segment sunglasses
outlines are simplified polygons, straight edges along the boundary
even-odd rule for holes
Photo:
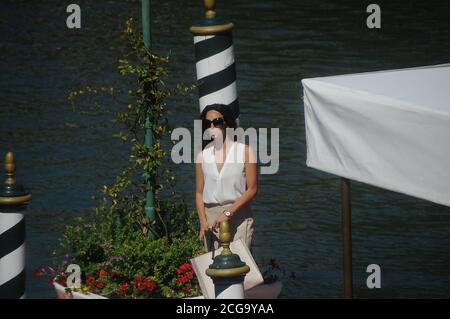
[[[225,125],[225,122],[223,118],[216,118],[212,120],[203,119],[203,124],[204,128],[208,128],[211,126],[211,122],[214,126],[214,127],[221,128]]]

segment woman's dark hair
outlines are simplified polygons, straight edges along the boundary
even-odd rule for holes
[[[221,113],[226,123],[226,126],[230,128],[237,128],[237,125],[235,117],[230,107],[224,104],[212,104],[207,106],[201,111],[200,118],[202,121],[206,119],[206,115],[209,111],[213,110],[218,112]],[[202,148],[204,148],[209,142],[208,140],[202,140]],[[203,128],[202,131],[202,138],[204,133],[207,128]]]

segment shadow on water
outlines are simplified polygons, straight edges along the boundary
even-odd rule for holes
[[[232,1],[218,2],[218,14],[235,22],[234,37],[242,122],[243,127],[280,127],[280,168],[277,174],[260,176],[260,192],[253,208],[256,213],[255,252],[257,258],[276,258],[285,269],[296,272],[296,279],[285,282],[284,298],[342,297],[339,178],[305,167],[305,141],[301,78],[443,63],[450,61],[450,46],[444,45],[450,37],[449,19],[444,15],[450,11],[448,2],[378,2],[382,8],[382,30],[368,30],[365,25],[367,1]],[[28,297],[55,297],[49,286],[33,278],[32,271],[36,266],[48,264],[65,224],[86,212],[95,203],[89,199],[104,183],[110,183],[123,165],[127,150],[111,136],[115,127],[106,115],[89,116],[76,111],[66,98],[70,88],[91,85],[114,84],[120,79],[116,69],[118,58],[125,49],[120,30],[129,15],[139,19],[140,1],[79,1],[82,11],[82,30],[68,30],[65,26],[65,6],[56,0],[37,3],[22,0],[0,2],[0,71],[0,154],[13,149],[18,161],[18,178],[32,190],[33,198],[27,219],[28,253]],[[450,237],[449,208],[361,184],[354,183],[353,233],[355,297],[449,297],[450,277]],[[204,15],[201,6],[188,0],[156,2],[153,8],[153,40],[155,49],[172,57],[172,82],[195,80],[193,46],[189,26]],[[193,127],[192,119],[198,115],[198,105],[194,94],[173,101],[168,115],[174,126]],[[189,164],[175,166],[179,189],[193,208],[192,192],[193,167]],[[367,264],[378,263],[382,269],[382,289],[368,290],[365,285]],[[90,104],[80,100],[77,110]]]

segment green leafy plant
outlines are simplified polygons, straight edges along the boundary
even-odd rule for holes
[[[201,253],[203,247],[197,236],[197,228],[196,213],[188,211],[186,204],[176,193],[174,185],[175,178],[168,166],[168,153],[163,146],[164,137],[171,133],[166,116],[166,106],[168,99],[176,94],[189,92],[195,85],[178,84],[174,89],[167,89],[165,83],[168,73],[166,67],[170,60],[146,49],[140,37],[135,31],[131,18],[126,24],[125,33],[131,51],[120,59],[118,69],[120,73],[134,88],[100,88],[86,87],[69,92],[69,99],[73,104],[80,95],[114,94],[128,92],[130,101],[118,109],[106,109],[124,129],[114,135],[131,147],[127,167],[117,176],[113,185],[103,186],[101,190],[103,195],[97,207],[85,218],[78,219],[74,225],[67,226],[66,230],[61,239],[61,255],[66,255],[66,260],[56,272],[58,282],[65,283],[60,275],[67,263],[78,264],[82,271],[82,292],[91,292],[114,298],[131,298],[182,297],[200,295],[200,290],[195,275],[189,267],[189,259]],[[155,220],[149,220],[145,213],[145,200],[147,191],[153,192],[156,215]],[[150,119],[153,136],[153,146],[147,147],[144,140],[145,131],[148,126],[147,119]],[[152,231],[153,239],[149,236]]]

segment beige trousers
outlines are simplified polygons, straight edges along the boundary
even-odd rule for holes
[[[251,207],[249,204],[237,211],[229,221],[232,237],[234,241],[240,238],[247,246],[250,250],[253,236],[253,217]],[[212,226],[214,222],[224,210],[231,206],[232,204],[221,205],[215,204],[205,204],[205,211],[208,225]],[[219,233],[217,228],[216,232],[212,232],[210,231],[206,232],[204,239],[205,251],[208,252],[212,250],[212,247],[217,250],[219,247],[219,238],[218,240]]]

